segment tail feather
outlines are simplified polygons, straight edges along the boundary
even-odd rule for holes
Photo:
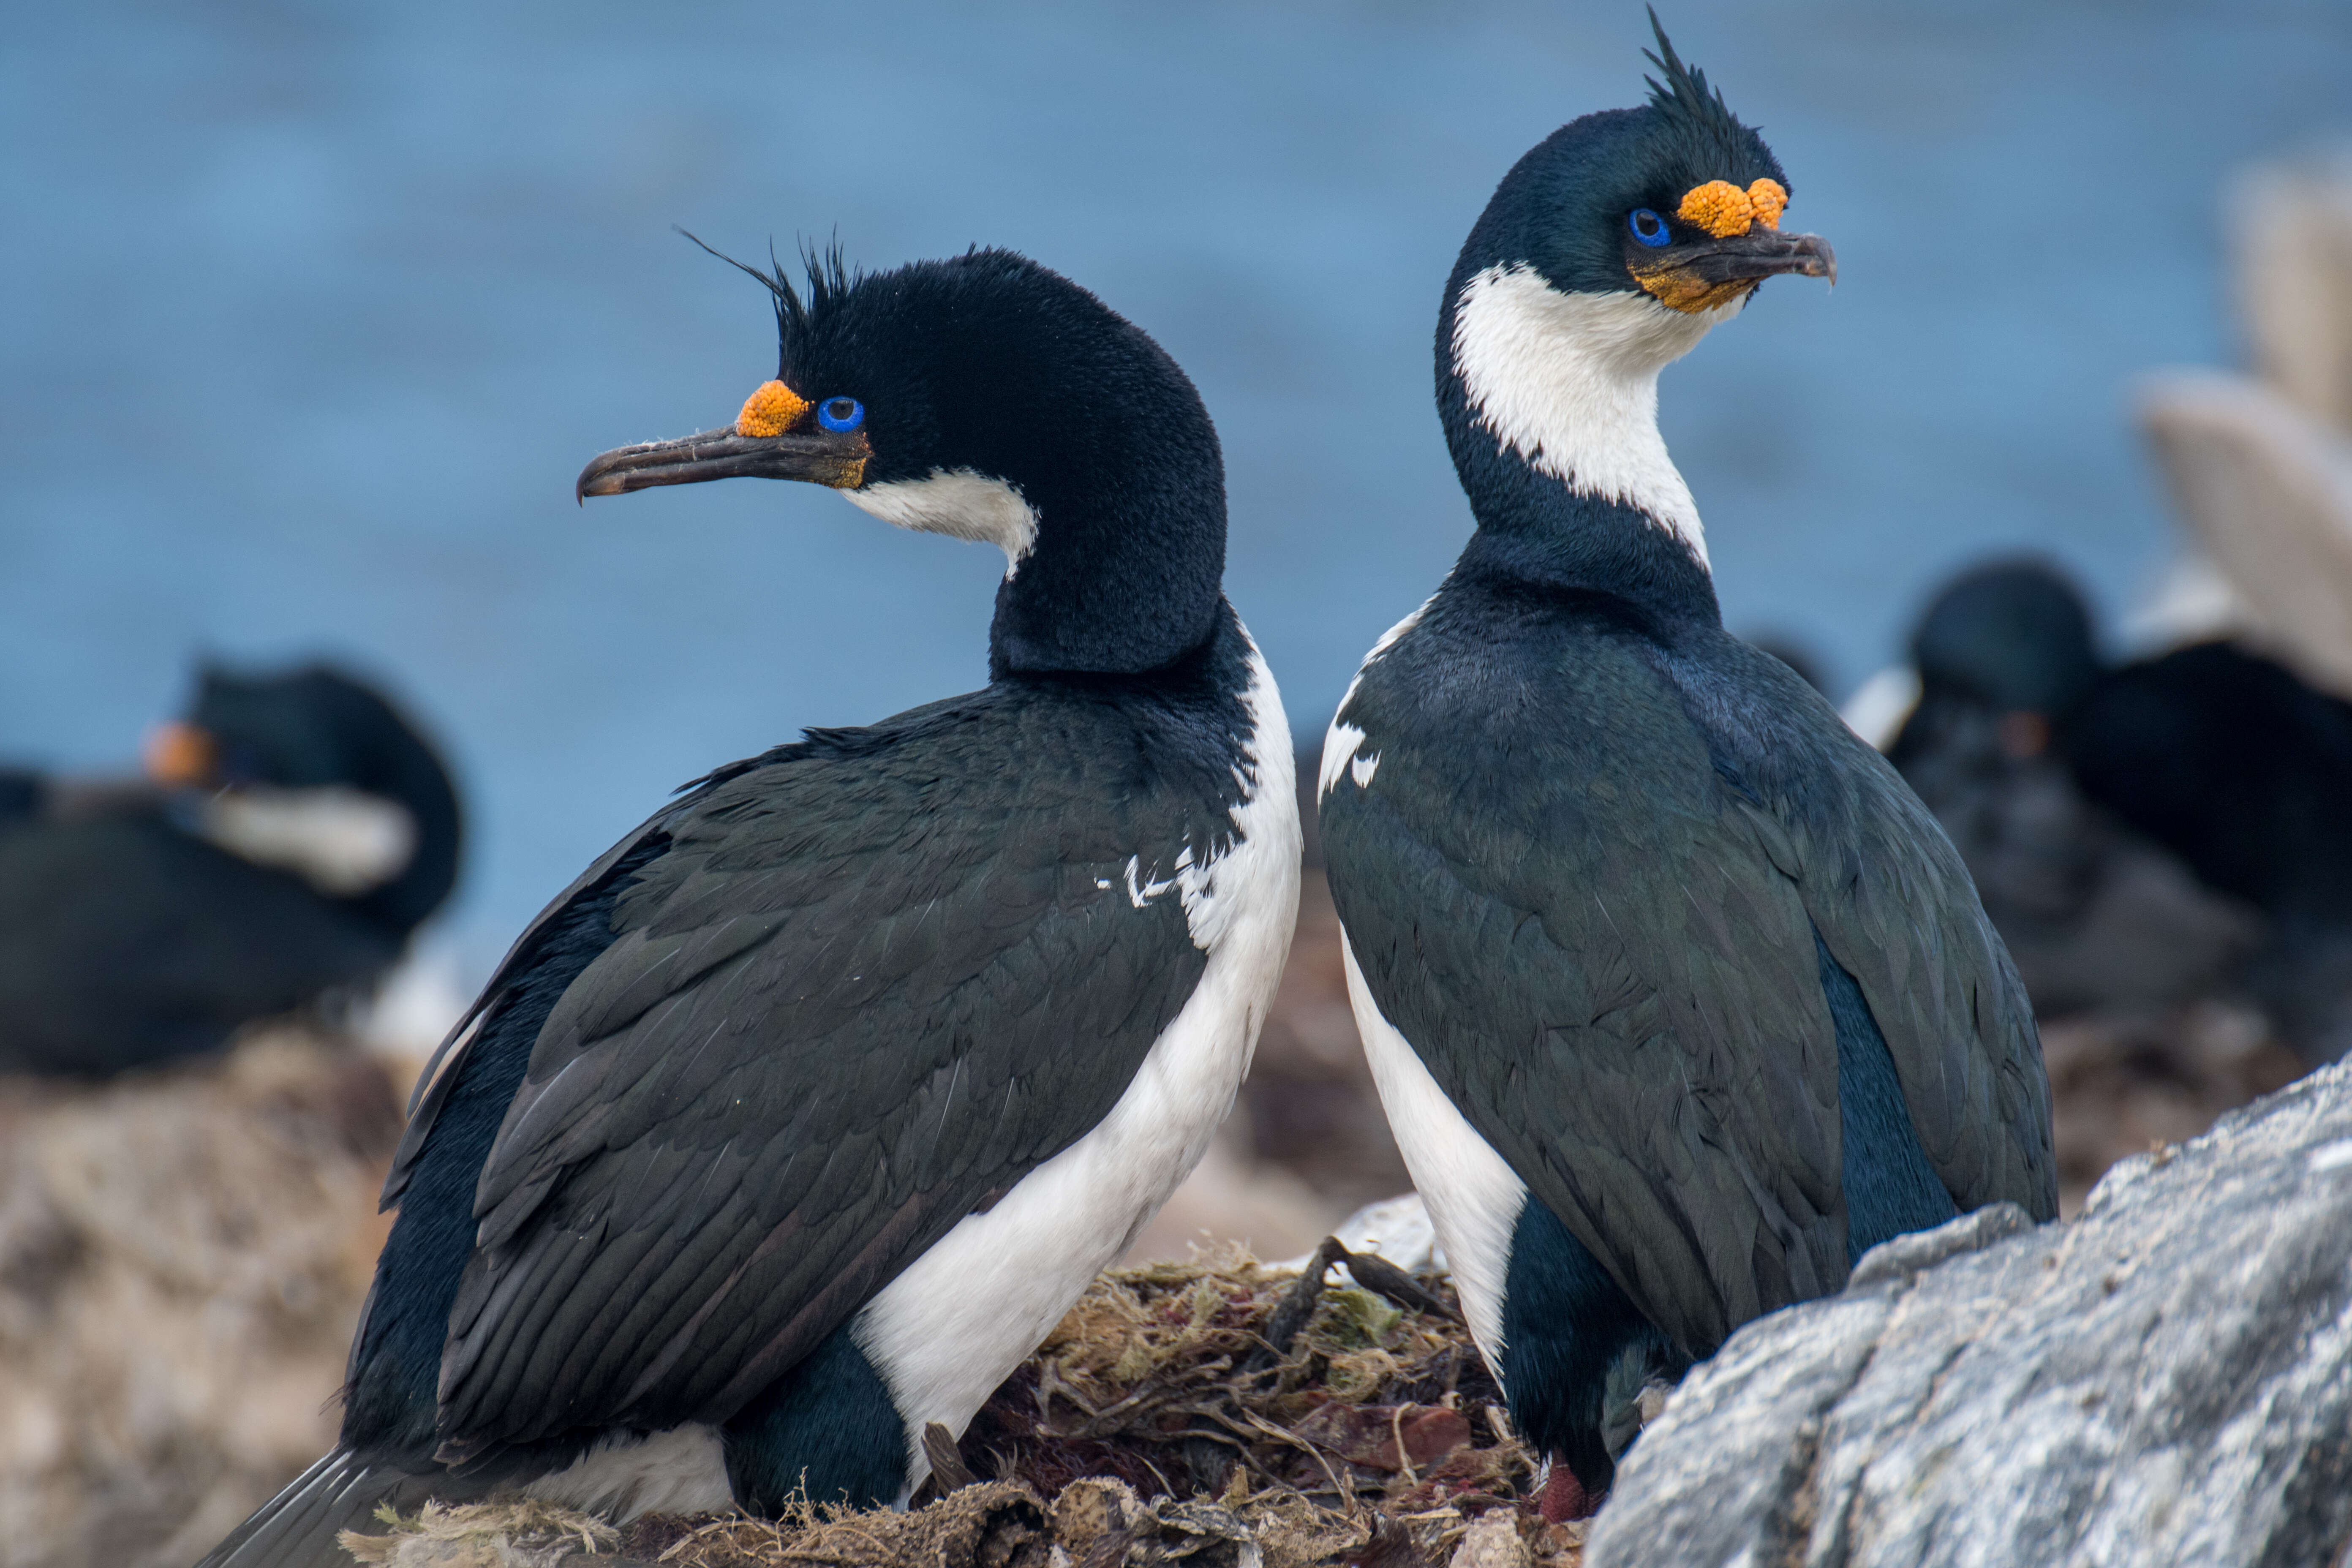
[[[341,1531],[368,1526],[375,1510],[387,1501],[399,1505],[412,1489],[422,1498],[425,1478],[396,1466],[370,1464],[340,1447],[321,1458],[249,1518],[200,1562],[196,1568],[352,1568],[352,1560],[337,1541]]]

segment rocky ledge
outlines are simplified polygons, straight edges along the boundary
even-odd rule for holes
[[[2337,1065],[2225,1119],[2201,1138],[2130,1159],[2107,1174],[2074,1221],[2036,1228],[2011,1205],[1874,1249],[1844,1293],[1750,1323],[1685,1382],[1630,1455],[1585,1546],[1589,1568],[1741,1564],[1841,1568],[2067,1564],[2338,1565],[2352,1544],[2352,1067]]]

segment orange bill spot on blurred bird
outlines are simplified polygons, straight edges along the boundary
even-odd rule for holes
[[[1747,195],[1754,213],[1754,221],[1765,228],[1778,231],[1781,215],[1788,205],[1789,197],[1785,188],[1770,178],[1760,178],[1748,186]]]
[[[176,788],[209,784],[215,776],[218,766],[218,746],[208,731],[184,721],[171,721],[157,725],[148,732],[142,749],[142,760],[148,775],[157,783]]]
[[[745,437],[772,437],[784,434],[797,423],[810,405],[779,380],[771,380],[760,385],[746,401],[733,426],[736,435]]]

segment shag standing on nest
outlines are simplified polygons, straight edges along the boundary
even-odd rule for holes
[[[1780,230],[1788,182],[1773,154],[1675,54],[1662,32],[1650,104],[1576,120],[1534,149],[1502,180],[1448,279],[1436,339],[1438,406],[1478,528],[1439,592],[1376,645],[1333,721],[1319,774],[1321,828],[1357,1016],[1392,1127],[1432,1213],[1473,1327],[1524,1437],[1555,1461],[1542,1502],[1553,1518],[1585,1512],[1607,1488],[1653,1383],[1674,1378],[1758,1314],[1838,1289],[1867,1247],[2004,1198],[2047,1220],[2056,1213],[2047,1085],[2027,1000],[1949,843],[1899,776],[1789,668],[1723,631],[1696,509],[1655,425],[1656,377],[1774,275],[1834,276],[1823,241]]]
[[[990,635],[990,684],[861,729],[828,730],[715,772],[610,850],[528,929],[475,1006],[475,1025],[423,1098],[385,1190],[401,1205],[354,1347],[341,1445],[206,1560],[217,1565],[336,1562],[335,1535],[381,1503],[512,1489],[606,1513],[779,1509],[792,1493],[865,1504],[905,1500],[927,1475],[926,1426],[958,1431],[1190,1171],[1234,1100],[1289,946],[1301,850],[1289,736],[1274,681],[1221,589],[1226,523],[1220,447],[1193,386],[1153,341],[1069,281],[1013,253],[980,251],[856,279],[812,265],[807,298],[773,275],[782,363],[730,428],[604,454],[580,477],[583,496],[736,476],[814,480],[893,524],[1001,545],[1008,561]]]
[[[214,1048],[245,1023],[368,992],[400,958],[412,932],[453,890],[461,855],[460,804],[446,767],[412,723],[370,686],[325,666],[268,677],[206,669],[187,718],[157,731],[147,751],[154,789],[86,788],[24,773],[0,778],[0,1070],[96,1076]]]

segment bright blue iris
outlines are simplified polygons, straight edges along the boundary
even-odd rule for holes
[[[848,397],[834,397],[821,404],[817,410],[818,423],[826,430],[837,433],[854,432],[861,426],[865,417],[865,410],[857,400]]]
[[[1671,236],[1664,219],[1654,209],[1639,208],[1629,214],[1629,225],[1633,234],[1638,242],[1648,247],[1662,247],[1669,243]]]

